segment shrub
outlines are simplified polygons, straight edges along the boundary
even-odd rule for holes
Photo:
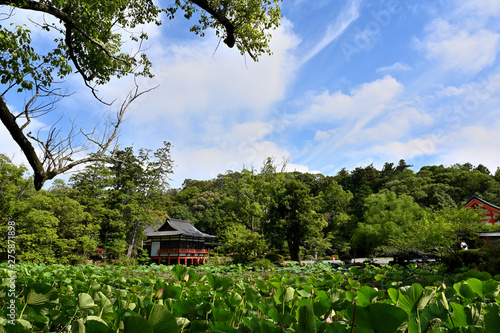
[[[482,256],[483,260],[477,267],[478,270],[483,270],[488,272],[492,274],[500,274],[500,244],[496,243],[490,243],[478,250]]]
[[[255,261],[250,264],[250,267],[252,267],[255,269],[269,270],[275,268],[275,265],[268,259],[263,258]]]
[[[246,264],[255,260],[255,257],[251,255],[242,254],[236,253],[229,256],[232,258],[232,263],[235,264]]]
[[[224,255],[213,252],[210,253],[210,254],[206,259],[205,263],[208,264],[215,266],[224,266],[229,265],[232,261],[233,263],[233,259],[229,256]]]
[[[265,259],[267,259],[274,263],[280,264],[284,262],[284,257],[282,255],[273,253],[270,253],[265,255]]]
[[[347,264],[351,263],[352,259],[352,256],[350,254],[346,253],[342,254],[341,254],[339,258],[342,261],[346,264]]]
[[[443,262],[449,269],[451,271],[461,268],[465,266],[477,270],[485,271],[494,274],[500,274],[500,244],[487,244],[486,246],[476,249],[461,251],[455,254],[451,253],[443,257]]]
[[[138,264],[137,259],[133,258],[122,257],[124,258],[112,259],[107,259],[105,262],[110,265],[119,266],[129,267],[129,268],[137,265]]]

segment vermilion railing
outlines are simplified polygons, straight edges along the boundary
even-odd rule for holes
[[[210,250],[206,249],[179,249],[175,248],[173,249],[158,249],[157,253],[160,254],[179,253],[202,254],[208,254]]]

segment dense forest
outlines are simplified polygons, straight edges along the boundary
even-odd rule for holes
[[[284,172],[286,165],[281,165],[269,157],[259,169],[229,170],[210,180],[185,180],[181,189],[171,189],[168,182],[173,169],[169,143],[155,151],[124,148],[104,162],[95,163],[72,175],[67,182],[57,180],[46,190],[36,191],[25,167],[15,165],[5,156],[0,154],[0,232],[6,236],[9,225],[15,225],[16,257],[18,261],[30,263],[57,263],[72,264],[84,262],[96,254],[97,248],[103,248],[109,256],[118,260],[130,258],[140,261],[146,259],[142,247],[145,226],[161,225],[167,217],[189,220],[201,231],[217,236],[218,253],[238,253],[237,260],[251,260],[268,254],[281,255],[297,261],[312,257],[389,255],[404,252],[440,255],[458,250],[457,244],[464,238],[472,248],[479,245],[476,232],[495,228],[476,223],[479,212],[462,208],[470,195],[475,194],[496,205],[500,205],[500,167],[493,173],[482,165],[458,164],[447,166],[425,166],[415,172],[405,160],[394,163],[386,162],[380,170],[371,165],[350,170],[343,169],[334,176],[296,172]],[[2,254],[6,253],[7,242],[1,242]]]

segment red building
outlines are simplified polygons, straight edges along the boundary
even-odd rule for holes
[[[496,223],[500,223],[497,219],[500,211],[500,207],[490,203],[482,199],[476,195],[472,195],[468,200],[464,208],[477,208],[481,209],[482,221],[483,222],[488,225],[495,225]]]
[[[149,253],[150,258],[158,263],[174,264],[197,265],[205,263],[205,258],[209,253],[209,249],[205,240],[216,237],[201,232],[192,225],[193,222],[167,218],[166,222],[159,229],[150,228],[146,229],[145,234],[146,238],[145,247]]]

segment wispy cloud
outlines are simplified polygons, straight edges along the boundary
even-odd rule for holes
[[[397,62],[393,64],[392,65],[379,68],[377,70],[378,73],[383,72],[396,72],[407,71],[412,69],[412,67],[407,64],[403,62]]]
[[[359,14],[361,2],[361,0],[351,0],[348,4],[337,17],[336,21],[328,26],[324,35],[322,39],[313,47],[311,51],[304,56],[300,61],[300,65],[304,64],[319,53],[331,43],[339,37],[349,26],[354,21],[359,18]]]

